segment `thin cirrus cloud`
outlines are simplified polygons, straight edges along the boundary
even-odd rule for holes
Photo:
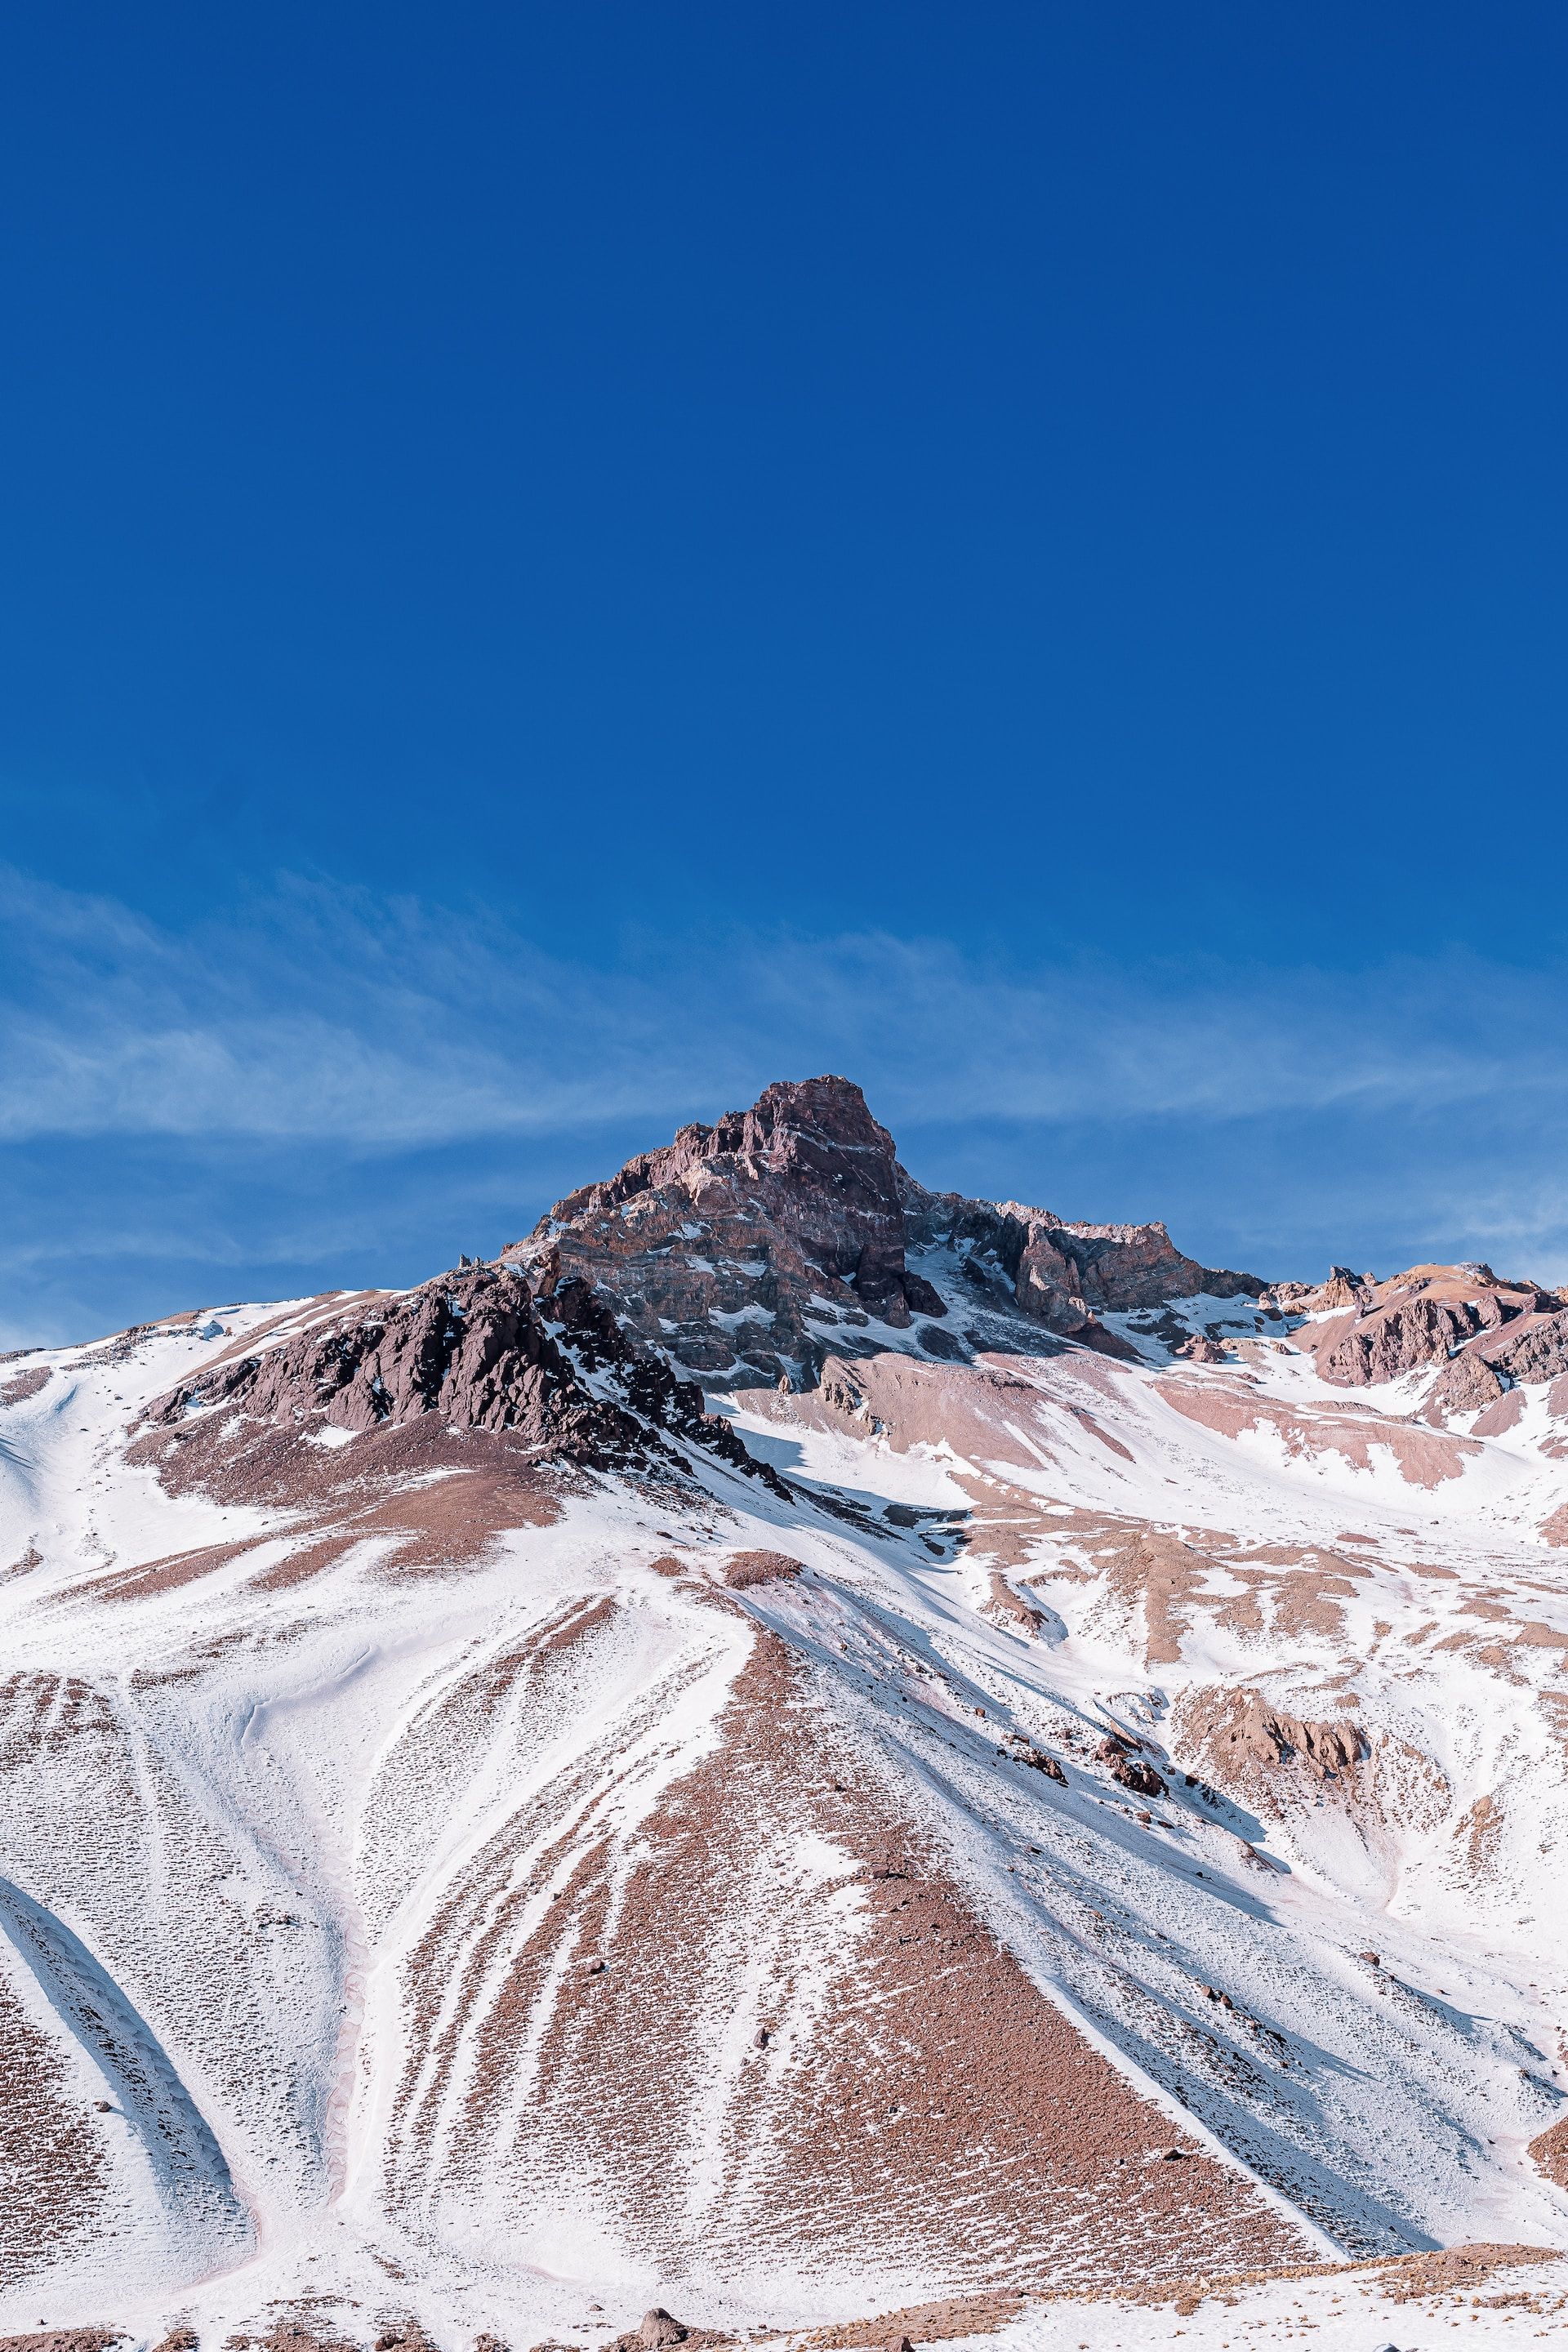
[[[1352,974],[1219,964],[986,961],[943,940],[722,931],[579,962],[549,955],[491,908],[445,909],[300,880],[178,931],[121,904],[0,876],[0,1348],[110,1330],[182,1305],[411,1280],[522,1234],[550,1202],[695,1118],[748,1103],[770,1079],[836,1068],[859,1080],[916,1174],[935,1186],[1047,1203],[1067,1217],[1167,1220],[1179,1243],[1208,1264],[1309,1276],[1338,1260],[1390,1270],[1422,1259],[1485,1256],[1554,1281],[1568,1268],[1567,1129],[1561,977],[1448,955]]]
[[[984,1121],[1243,1120],[1315,1112],[1339,1118],[1560,1097],[1568,1077],[1559,975],[1510,970],[1455,955],[1353,974],[1184,964],[1016,966],[976,960],[946,941],[865,934],[822,939],[734,932],[597,967],[547,956],[500,919],[294,881],[237,912],[172,933],[115,902],[47,887],[13,873],[0,886],[11,977],[0,995],[0,1135],[7,1140],[118,1135],[310,1140],[392,1154],[470,1137],[539,1136],[647,1119],[651,1132],[744,1101],[771,1077],[837,1067],[857,1077],[894,1128]]]

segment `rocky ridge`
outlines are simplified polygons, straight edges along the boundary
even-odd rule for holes
[[[1337,1266],[1321,1287],[1281,1284],[1270,1296],[1277,1304],[1310,1318],[1293,1334],[1293,1344],[1312,1355],[1319,1376],[1333,1386],[1373,1387],[1439,1366],[1439,1375],[1422,1401],[1423,1417],[1436,1423],[1495,1405],[1519,1385],[1544,1381],[1568,1371],[1568,1311],[1559,1295],[1531,1280],[1500,1278],[1485,1264],[1456,1266],[1423,1264],[1383,1281]]]
[[[811,1381],[823,1353],[820,1328],[909,1330],[916,1318],[942,1319],[948,1310],[932,1286],[907,1266],[896,1155],[891,1137],[870,1115],[860,1089],[839,1078],[769,1087],[751,1109],[682,1129],[669,1147],[636,1157],[613,1177],[560,1201],[528,1238],[502,1252],[502,1263],[521,1266],[543,1291],[575,1275],[600,1287],[631,1336],[715,1385]]]
[[[634,1158],[615,1177],[565,1197],[524,1240],[501,1254],[542,1288],[573,1273],[603,1291],[629,1335],[714,1386],[816,1385],[826,1359],[871,1353],[906,1331],[936,1360],[964,1360],[972,1350],[956,1309],[1001,1312],[1041,1333],[1130,1358],[1135,1351],[1100,1320],[1104,1313],[1152,1308],[1204,1292],[1258,1297],[1267,1286],[1256,1277],[1206,1269],[1176,1251],[1164,1226],[1069,1223],[1043,1210],[927,1191],[900,1165],[892,1136],[870,1114],[859,1087],[837,1076],[770,1086],[751,1109],[682,1129],[669,1147]],[[947,1295],[911,1257],[958,1277]]]
[[[1013,1202],[994,1203],[927,1191],[905,1176],[902,1188],[908,1234],[927,1247],[947,1247],[958,1255],[965,1280],[982,1296],[999,1293],[1011,1308],[1058,1337],[1076,1339],[1109,1353],[1133,1353],[1099,1320],[1103,1315],[1161,1309],[1171,1301],[1202,1296],[1261,1297],[1268,1286],[1253,1275],[1205,1267],[1176,1249],[1163,1223],[1106,1224],[1061,1221],[1049,1212]]]
[[[484,1431],[518,1439],[530,1454],[593,1467],[631,1466],[679,1438],[774,1484],[721,1417],[707,1413],[699,1386],[679,1381],[661,1357],[632,1348],[605,1302],[581,1276],[556,1279],[537,1297],[517,1269],[467,1264],[405,1294],[383,1294],[343,1313],[330,1314],[268,1348],[237,1351],[153,1401],[144,1417],[153,1426],[180,1424],[194,1412],[232,1411],[308,1434],[330,1429],[351,1434],[402,1426],[431,1414],[455,1432]]]

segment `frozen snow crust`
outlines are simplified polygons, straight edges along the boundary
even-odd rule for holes
[[[1091,2346],[1285,2340],[1310,2315],[1323,2345],[1407,2342],[1412,2294],[1487,2343],[1551,2327],[1568,2239],[1564,1925],[1568,1431],[1552,1293],[1470,1267],[1289,1290],[1203,1274],[1156,1228],[1089,1227],[925,1193],[881,1160],[836,1223],[847,1106],[813,1081],[805,1150],[784,1088],[625,1190],[574,1196],[503,1269],[462,1268],[423,1289],[218,1309],[0,1365],[0,2325],[285,2340],[606,2345],[653,2303],[721,2337],[764,2328],[819,2347],[896,2336]],[[677,1187],[684,1252],[716,1270],[680,1297],[724,1350],[787,1318],[784,1381],[689,1390],[645,1331],[603,1220],[633,1206],[652,1261]],[[783,1181],[802,1190],[782,1246],[764,1210]],[[1439,2272],[1429,2250],[1480,2242],[1503,2252]]]

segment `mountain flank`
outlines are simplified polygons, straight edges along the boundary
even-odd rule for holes
[[[1185,1257],[1162,1224],[1093,1223],[922,1187],[848,1079],[785,1083],[560,1202],[524,1241],[407,1287],[201,1308],[91,1343],[8,1359],[0,1390],[0,2335],[47,2329],[37,2352],[121,2340],[128,2352],[505,2352],[773,2344],[798,2352],[1009,2328],[1019,2344],[1296,2343],[1303,2322],[1405,2342],[1405,2301],[1474,2331],[1568,2318],[1552,2264],[1568,2247],[1568,1970],[1558,1867],[1568,1829],[1568,1313],[1551,1286],[1472,1265],[1275,1283]]]

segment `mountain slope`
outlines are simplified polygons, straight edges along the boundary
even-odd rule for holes
[[[1483,2238],[1568,2246],[1568,2211],[1545,2141],[1564,2116],[1563,1912],[1552,1858],[1565,1831],[1568,1619],[1557,1539],[1568,1506],[1553,1294],[1468,1268],[1309,1292],[1197,1268],[1159,1228],[1096,1227],[922,1191],[846,1081],[791,1087],[560,1204],[526,1244],[410,1291],[221,1310],[1,1366],[0,2046],[15,2055],[0,2095],[0,2315],[243,2330],[293,2306],[358,2339],[400,2312],[446,2344],[482,2332],[597,2345],[652,2300],[721,2329],[843,2319],[960,2294],[1241,2274]],[[1453,1366],[1484,1345],[1498,1392],[1465,1406]]]

